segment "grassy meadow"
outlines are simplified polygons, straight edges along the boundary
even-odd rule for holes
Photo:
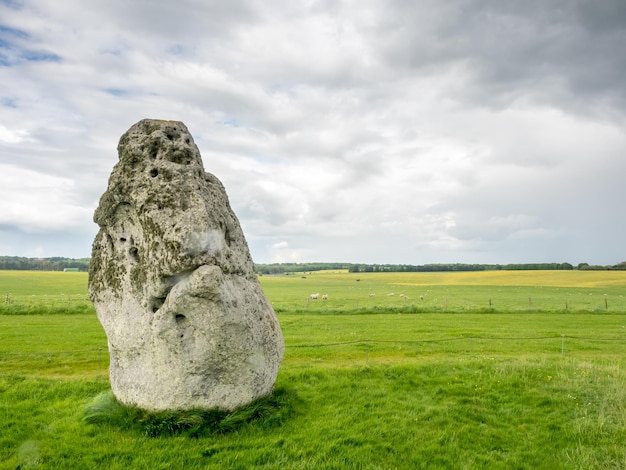
[[[392,311],[423,312],[526,312],[530,311],[545,312],[577,311],[592,312],[615,312],[626,313],[626,271],[502,271],[438,273],[357,273],[320,271],[286,276],[262,276],[260,280],[267,295],[277,312],[301,312],[308,311],[338,313]],[[328,294],[329,302],[311,301],[309,295],[315,293]]]
[[[227,429],[153,433],[146,420],[138,424],[123,419],[96,422],[86,419],[89,411],[109,400],[107,340],[90,306],[81,307],[80,299],[86,299],[86,273],[21,273],[0,271],[0,296],[10,295],[0,311],[0,469],[49,468],[109,468],[113,469],[206,468],[372,469],[419,468],[562,469],[626,468],[626,302],[626,272],[564,271],[460,273],[371,273],[319,272],[260,278],[264,290],[277,311],[287,348],[275,386],[281,404]],[[328,300],[309,300],[310,293],[328,294]]]
[[[55,272],[23,271],[0,271],[0,314],[43,314],[66,313],[84,313],[89,311],[93,312],[93,307],[88,297],[87,290],[88,275],[84,272]]]

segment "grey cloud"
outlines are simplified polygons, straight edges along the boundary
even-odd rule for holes
[[[286,259],[369,262],[486,262],[576,260],[610,263],[621,245],[616,234],[625,230],[616,201],[624,200],[624,104],[624,2],[560,0],[517,2],[460,0],[403,2],[263,2],[259,1],[101,2],[88,8],[76,0],[49,2],[37,0],[13,9],[13,2],[0,2],[5,30],[0,29],[0,38],[25,50],[53,52],[63,61],[34,61],[1,68],[0,164],[13,168],[7,179],[31,170],[48,177],[52,189],[63,189],[63,205],[33,204],[29,218],[70,217],[74,227],[66,232],[69,241],[76,231],[92,231],[91,213],[115,163],[118,137],[134,122],[146,117],[182,120],[188,125],[202,153],[206,169],[222,179],[258,262],[280,255]],[[23,247],[2,242],[19,238],[4,232],[0,246],[31,253],[36,243],[68,249],[53,229],[48,241],[31,236]],[[0,186],[0,198],[16,208],[24,194]],[[40,226],[15,217],[2,221],[9,226],[41,230]],[[88,255],[90,240],[81,249]]]
[[[428,2],[417,2],[407,9],[398,2],[384,12],[383,29],[375,36],[382,39],[378,48],[383,61],[387,61],[389,67],[406,71],[419,70],[423,73],[435,73],[441,68],[459,66],[467,74],[458,89],[449,91],[455,99],[468,100],[483,106],[488,103],[497,107],[507,106],[525,95],[542,104],[568,106],[584,112],[591,98],[595,107],[606,104],[606,100],[617,100],[622,108],[626,98],[625,91],[618,79],[626,70],[626,53],[622,46],[626,41],[626,8],[621,0],[603,0],[595,2],[559,0],[524,2],[479,2],[460,0],[435,6]],[[583,107],[580,95],[585,95],[587,105]]]

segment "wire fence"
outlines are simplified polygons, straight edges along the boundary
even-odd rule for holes
[[[444,338],[405,340],[364,339],[326,343],[294,344],[285,345],[286,357],[290,356],[305,359],[309,357],[326,358],[336,363],[344,358],[347,364],[361,358],[366,362],[382,357],[400,360],[403,356],[414,358],[436,354],[441,354],[445,356],[498,354],[503,355],[516,355],[534,353],[566,356],[581,353],[595,355],[621,355],[626,351],[620,347],[626,344],[626,337],[615,337],[611,338],[568,335],[566,334],[529,337],[465,336]],[[23,369],[31,367],[57,372],[70,368],[74,370],[83,368],[105,374],[109,364],[109,354],[106,348],[56,351],[0,352],[0,371]],[[341,349],[342,354],[337,352],[337,348]],[[617,350],[615,344],[621,345]]]
[[[355,298],[331,294],[330,299],[323,301],[324,295],[320,295],[319,300],[312,300],[310,296],[300,302],[282,299],[278,301],[272,301],[273,308],[280,313],[335,313],[361,311],[399,311],[409,313],[448,312],[557,312],[568,313],[583,312],[606,313],[626,313],[626,296],[622,294],[616,295],[592,295],[588,289],[581,289],[575,294],[564,295],[556,294],[546,287],[545,292],[536,293],[532,296],[518,295],[513,299],[509,294],[500,296],[492,295],[483,297],[462,295],[437,295],[433,292],[425,295],[417,295],[407,290],[412,296],[393,293],[371,297],[364,295]],[[0,293],[0,313],[9,314],[43,311],[64,311],[68,313],[92,310],[93,306],[87,293],[68,292],[52,294],[26,294]]]

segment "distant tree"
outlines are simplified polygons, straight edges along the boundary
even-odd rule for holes
[[[62,271],[66,268],[75,268],[81,271],[88,271],[89,267],[89,258],[82,258],[78,259],[57,257],[47,258],[32,258],[9,256],[0,256],[0,269],[5,270],[27,270],[50,271]]]

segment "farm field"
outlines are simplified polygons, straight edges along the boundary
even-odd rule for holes
[[[504,271],[437,273],[350,273],[338,271],[320,271],[287,276],[264,276],[260,278],[262,286],[277,312],[297,312],[304,311],[349,313],[354,312],[398,311],[425,312],[470,312],[483,311],[510,312],[533,311],[548,312],[571,311],[602,312],[606,311],[626,313],[626,271]],[[326,302],[309,300],[309,296],[314,293],[327,294],[329,298]]]
[[[277,313],[302,313],[455,312],[587,312],[626,313],[626,271],[499,271],[443,273],[350,273],[343,271],[318,271],[318,272],[279,276],[262,276],[258,279]],[[0,271],[0,314],[35,313],[79,313],[93,309],[87,295],[87,273],[36,272],[30,271]],[[308,297],[314,293],[328,294],[328,301],[313,301]]]
[[[260,282],[278,313],[287,348],[275,387],[286,397],[284,413],[248,423],[232,431],[191,437],[183,434],[151,437],[139,429],[85,422],[85,412],[99,394],[108,392],[106,338],[92,309],[79,309],[72,300],[86,295],[86,273],[33,273],[26,273],[0,272],[0,295],[11,295],[0,317],[0,469],[33,468],[157,468],[373,468],[486,468],[555,469],[626,468],[626,405],[626,310],[621,296],[626,289],[626,275],[618,272],[542,272],[362,274],[315,272],[296,276],[262,277]],[[306,301],[311,293],[328,293],[329,300]],[[48,302],[62,293],[71,293],[71,301]],[[47,297],[46,308],[34,307],[39,297]]]

